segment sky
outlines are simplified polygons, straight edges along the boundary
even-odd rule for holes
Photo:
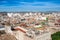
[[[60,0],[0,0],[0,12],[19,12],[30,11],[34,12],[45,11],[60,11]]]

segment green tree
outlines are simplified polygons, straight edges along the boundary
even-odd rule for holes
[[[41,22],[42,25],[45,25],[45,22]]]
[[[46,18],[46,21],[48,21],[48,18]]]
[[[52,39],[53,40],[60,40],[60,31],[58,32],[57,32],[51,35]]]

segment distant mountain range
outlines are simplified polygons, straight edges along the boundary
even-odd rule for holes
[[[31,12],[34,13],[53,13],[51,12],[59,13],[60,11],[47,11],[43,12],[39,11],[41,12]],[[1,13],[30,13],[31,11],[30,12],[26,11],[24,12],[0,12]]]

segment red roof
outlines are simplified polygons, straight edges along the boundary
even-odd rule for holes
[[[24,33],[25,33],[27,32],[19,28],[14,28],[17,30],[19,30],[23,32]]]
[[[56,21],[60,23],[60,19],[58,20]]]

